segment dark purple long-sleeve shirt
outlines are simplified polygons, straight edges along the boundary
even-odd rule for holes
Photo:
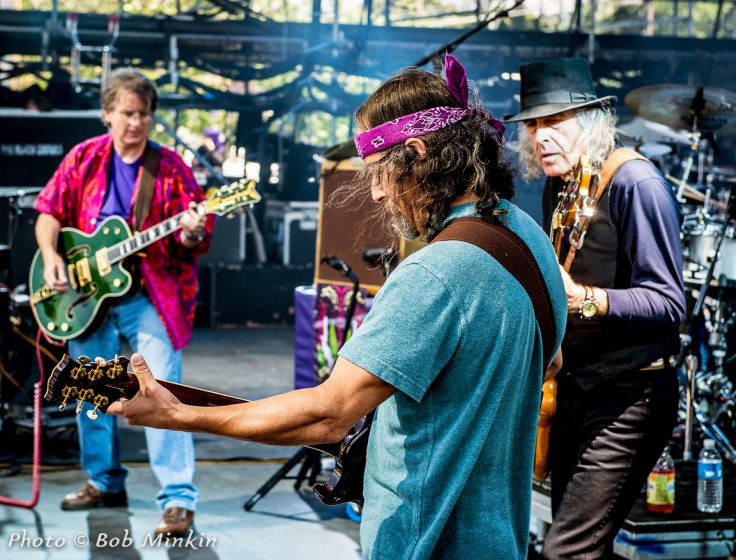
[[[606,320],[648,322],[663,324],[679,324],[685,317],[685,304],[683,280],[683,261],[680,234],[680,223],[676,203],[670,187],[659,173],[647,161],[633,160],[621,166],[610,185],[610,213],[624,252],[631,265],[631,287],[626,289],[608,289],[609,309]]]

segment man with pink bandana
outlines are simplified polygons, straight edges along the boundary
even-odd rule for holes
[[[56,250],[61,227],[74,227],[86,233],[93,233],[105,218],[115,215],[124,217],[132,227],[141,231],[183,211],[181,230],[148,246],[139,261],[140,288],[112,300],[108,314],[97,328],[68,341],[70,355],[109,358],[121,352],[121,338],[125,338],[134,350],[145,353],[161,378],[177,382],[181,380],[181,349],[189,342],[192,332],[197,287],[196,256],[208,250],[213,220],[197,214],[192,208],[205,197],[189,169],[177,153],[148,139],[152,117],[157,105],[158,96],[154,83],[133,69],[120,69],[113,73],[102,92],[102,119],[111,132],[78,144],[67,155],[36,201],[35,207],[40,213],[36,226],[36,236],[43,260],[45,282],[56,291],[67,290],[67,274],[63,260]],[[91,406],[84,402],[84,409],[78,417],[82,465],[89,478],[82,488],[64,497],[61,506],[64,511],[128,505],[125,484],[127,469],[121,462],[121,444],[116,418],[101,414],[95,421],[86,415]],[[181,535],[191,529],[198,493],[192,482],[194,470],[194,449],[191,434],[147,429],[146,436],[151,466],[161,486],[156,500],[164,515],[154,531],[164,535]],[[160,149],[160,158],[149,211],[142,224],[135,224],[134,208],[140,184],[144,152]]]
[[[516,278],[484,249],[466,241],[443,239],[432,243],[405,259],[386,280],[363,324],[343,347],[329,378],[322,385],[246,404],[208,409],[185,406],[155,382],[141,355],[132,356],[133,369],[144,389],[130,400],[114,403],[108,411],[125,415],[130,423],[205,432],[273,444],[302,444],[339,441],[360,418],[376,408],[368,445],[361,529],[363,558],[442,559],[492,558],[517,559],[526,558],[531,502],[532,467],[539,399],[545,362],[542,336],[529,294]],[[536,223],[508,200],[515,192],[501,144],[504,126],[478,104],[469,102],[465,69],[449,54],[445,60],[445,77],[411,67],[400,72],[379,87],[356,113],[358,150],[366,164],[365,176],[373,200],[389,213],[393,227],[407,237],[425,237],[431,241],[453,220],[467,217],[484,228],[478,217],[503,225],[523,239],[541,269],[551,301],[555,336],[550,336],[548,350],[559,347],[566,316],[564,289],[551,244]]]

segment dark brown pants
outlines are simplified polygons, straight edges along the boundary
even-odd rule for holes
[[[645,372],[638,371],[622,374],[586,392],[582,391],[571,378],[561,377],[558,383],[558,400],[551,438],[552,523],[544,541],[542,556],[549,560],[610,558],[613,554],[613,541],[641,491],[648,475],[669,439],[676,421],[679,396],[675,370],[665,369]]]

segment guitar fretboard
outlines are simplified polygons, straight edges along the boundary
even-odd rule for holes
[[[161,222],[108,248],[107,253],[108,262],[111,264],[118,262],[160,239],[180,229],[181,228],[180,219],[188,211],[184,211]],[[198,205],[195,209],[199,215],[204,215],[207,213],[206,202]]]

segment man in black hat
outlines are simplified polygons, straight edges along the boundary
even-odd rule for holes
[[[676,420],[679,386],[669,358],[678,351],[678,327],[685,314],[678,208],[670,187],[653,164],[627,148],[617,149],[612,110],[616,97],[597,97],[587,61],[568,57],[522,65],[520,112],[505,121],[520,122],[520,155],[525,176],[547,175],[543,204],[544,224],[556,248],[567,293],[568,321],[562,348],[563,366],[557,377],[557,405],[551,433],[549,465],[551,473],[553,522],[545,538],[542,554],[545,558],[604,558],[612,555],[613,541],[670,435]]]

